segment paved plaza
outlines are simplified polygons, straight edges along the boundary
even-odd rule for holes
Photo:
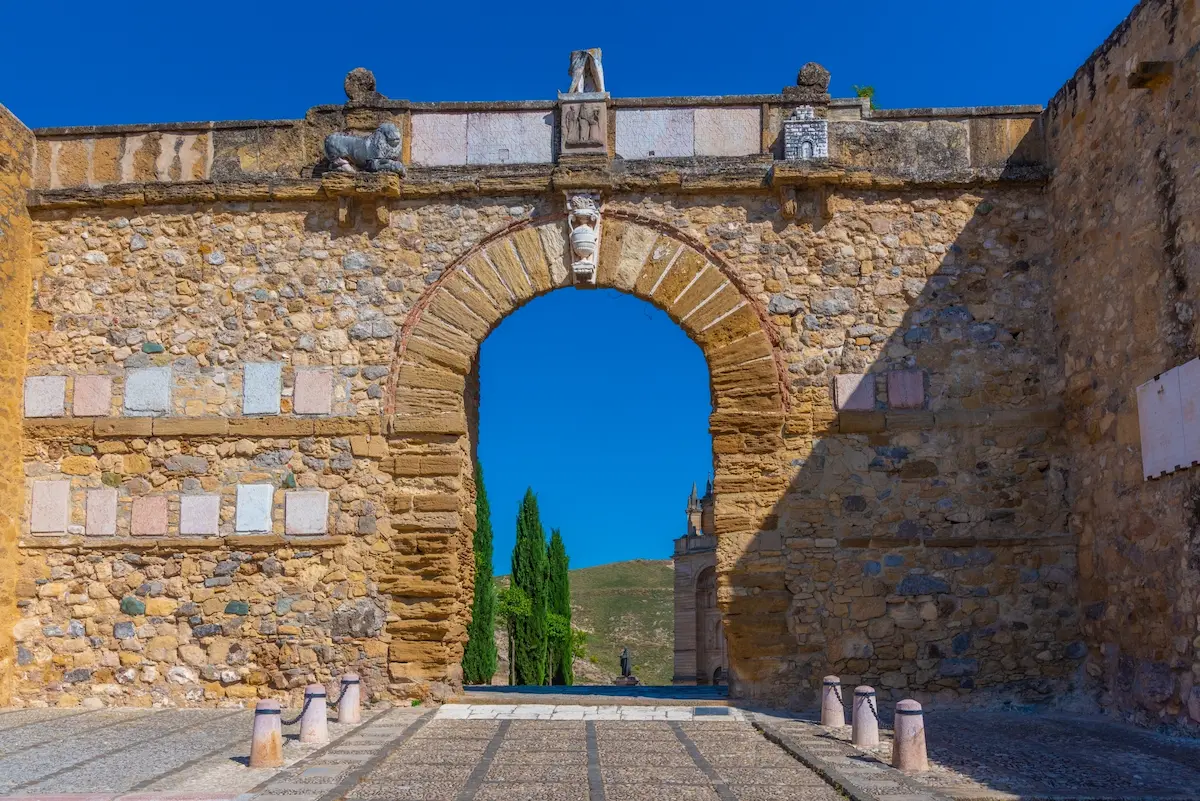
[[[247,765],[251,710],[41,709],[0,711],[0,798],[51,801],[514,801],[638,801],[645,798],[690,801],[837,801],[960,801],[1079,800],[1200,801],[1200,741],[1166,736],[1099,718],[1036,713],[930,712],[927,721],[931,771],[909,776],[890,768],[890,729],[885,724],[880,748],[864,752],[849,745],[849,729],[825,729],[806,717],[737,708],[720,702],[686,705],[680,697],[641,698],[642,703],[586,703],[614,700],[546,694],[546,703],[458,703],[429,708],[380,706],[364,710],[363,723],[352,727],[331,722],[328,744],[300,745],[295,726],[285,727],[284,767],[252,770]]]

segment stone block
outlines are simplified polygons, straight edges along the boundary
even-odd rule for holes
[[[324,491],[296,491],[285,493],[285,530],[287,534],[303,535],[327,533],[328,528],[328,506],[329,494]]]
[[[237,489],[235,528],[237,532],[270,532],[273,527],[272,518],[274,491],[274,486],[270,484],[238,484]]]
[[[462,165],[467,163],[467,114],[457,113],[450,114],[440,113],[412,114],[411,159],[414,164],[429,166],[439,166]]]
[[[467,119],[466,139],[468,164],[547,163],[553,161],[553,111],[536,111],[470,113]]]
[[[332,406],[333,372],[331,368],[302,368],[296,370],[293,401],[293,409],[296,414],[330,414]]]
[[[862,375],[856,374],[843,374],[834,376],[834,397],[835,407],[840,411],[869,411],[875,409],[875,377],[871,374]]]
[[[899,370],[887,372],[887,383],[888,403],[890,408],[899,409],[915,409],[923,407],[925,398],[924,381],[924,373],[920,370]]]
[[[90,489],[86,495],[86,508],[85,533],[90,536],[101,536],[110,537],[116,535],[116,523],[118,503],[118,493],[116,489],[106,489]]]
[[[243,380],[243,415],[272,415],[280,413],[280,397],[282,389],[282,363],[276,362],[248,363],[244,365]]]
[[[65,400],[66,376],[32,376],[25,379],[24,396],[24,416],[32,418],[65,416]]]
[[[690,157],[695,155],[693,109],[618,109],[616,113],[616,154],[624,159],[636,159],[678,157]]]
[[[202,536],[215,535],[219,533],[220,496],[216,494],[202,494],[198,495],[182,495],[180,499],[180,535],[185,536]]]
[[[133,499],[132,509],[131,532],[134,536],[165,536],[168,532],[168,498],[163,495],[137,497]]]
[[[698,108],[694,110],[694,138],[695,156],[741,156],[759,154],[762,148],[761,111],[755,107],[742,108]]]
[[[124,406],[126,413],[139,416],[166,414],[170,411],[170,395],[171,369],[166,367],[133,368],[126,372],[125,381]]]
[[[32,503],[30,519],[30,529],[32,533],[53,533],[58,534],[66,532],[69,518],[70,490],[70,481],[65,480],[35,481],[32,488]]]
[[[108,416],[111,410],[112,380],[111,376],[97,375],[82,375],[76,377],[74,381],[73,401],[72,414],[77,417],[88,416]]]

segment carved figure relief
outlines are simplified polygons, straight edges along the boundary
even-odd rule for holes
[[[567,93],[603,93],[605,90],[600,48],[585,49],[571,52],[569,74],[572,81]]]
[[[595,285],[596,275],[596,255],[598,248],[600,215],[597,196],[590,194],[576,194],[568,198],[568,224],[571,229],[569,239],[573,257],[572,270],[575,286]]]
[[[344,133],[329,134],[324,141],[324,151],[331,170],[350,173],[361,172],[393,172],[404,176],[407,170],[402,162],[402,135],[394,123],[382,123],[371,135],[361,136]]]
[[[602,148],[606,146],[606,108],[604,103],[569,103],[563,105],[562,129],[563,145],[568,148]]]

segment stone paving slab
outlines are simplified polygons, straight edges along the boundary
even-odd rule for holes
[[[437,711],[437,718],[445,720],[535,720],[558,721],[584,720],[623,721],[687,721],[700,720],[717,722],[724,721],[745,721],[743,710],[731,707],[705,707],[670,705],[605,705],[553,704],[469,704],[447,703]]]
[[[1041,713],[997,713],[937,711],[925,716],[930,771],[906,775],[891,768],[891,732],[885,719],[879,747],[867,750],[850,745],[851,727],[827,728],[795,716],[754,714],[754,725],[807,765],[827,778],[855,801],[1027,801],[1177,801],[1200,799],[1200,740],[1160,735],[1103,718]]]

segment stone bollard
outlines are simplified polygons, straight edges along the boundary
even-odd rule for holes
[[[360,676],[355,673],[346,673],[341,679],[341,688],[338,706],[338,723],[356,724],[361,722],[361,705]]]
[[[892,766],[906,772],[919,772],[928,770],[927,752],[921,703],[908,699],[897,702],[895,712]]]
[[[283,765],[282,749],[281,708],[278,701],[260,700],[256,704],[249,764],[250,768],[266,768],[279,767]]]
[[[305,706],[301,715],[299,741],[303,743],[325,743],[329,741],[327,719],[326,691],[323,685],[314,683],[307,686],[305,692]]]
[[[852,711],[852,742],[854,746],[870,748],[879,745],[879,725],[877,711],[876,693],[873,687],[867,686],[860,686],[855,689]]]
[[[836,676],[825,676],[823,682],[822,693],[821,726],[840,727],[845,726],[845,711],[841,696],[840,678]]]

